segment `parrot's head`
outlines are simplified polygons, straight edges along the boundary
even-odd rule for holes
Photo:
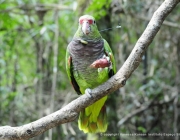
[[[86,35],[88,35],[91,31],[92,33],[95,27],[97,31],[96,23],[94,17],[93,17],[89,15],[83,15],[85,16],[81,16],[79,19],[79,25],[81,28],[82,32]]]
[[[79,20],[78,36],[82,37],[83,38],[94,38],[101,37],[101,36],[98,30],[95,19],[93,16],[88,15],[84,15],[80,17]]]

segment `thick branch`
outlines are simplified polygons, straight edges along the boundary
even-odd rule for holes
[[[154,14],[152,18],[144,32],[137,42],[135,46],[130,55],[119,71],[110,79],[108,81],[101,85],[96,88],[92,89],[92,96],[87,95],[85,94],[81,96],[64,107],[58,111],[31,123],[18,127],[12,127],[8,126],[0,127],[0,139],[3,140],[25,140],[31,138],[40,134],[60,124],[69,122],[74,120],[82,109],[90,105],[104,96],[109,94],[121,87],[125,85],[126,81],[130,76],[134,70],[138,67],[141,60],[141,58],[147,47],[149,46],[156,34],[159,30],[164,20],[167,16],[175,7],[179,2],[179,0],[165,0],[162,4]]]

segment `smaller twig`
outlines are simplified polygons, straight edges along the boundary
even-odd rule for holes
[[[9,8],[2,10],[0,10],[0,13],[6,13],[11,12],[18,9],[25,10],[23,11],[29,10],[33,10],[35,9],[37,11],[41,11],[56,10],[72,10],[74,9],[68,6],[56,4],[38,4],[36,5],[22,5],[14,7]]]
[[[56,10],[72,10],[74,9],[68,6],[57,4],[40,4],[42,5],[37,5],[40,6],[45,7]]]
[[[17,7],[13,7],[2,10],[0,10],[0,13],[7,13],[20,8],[20,6],[15,6]]]
[[[129,114],[120,120],[117,125],[120,126],[127,122],[129,120],[133,117],[145,111],[146,110],[152,105],[153,101],[149,102],[151,103],[147,103],[149,104],[144,106],[143,104],[139,109],[138,109]]]
[[[180,29],[180,24],[175,23],[168,21],[165,20],[163,23],[163,25],[170,26],[171,27]],[[135,15],[137,16],[132,15],[132,16],[142,20],[149,21],[150,21],[150,18],[143,16]]]
[[[71,125],[71,123],[67,123],[69,131],[70,131],[72,135],[76,135],[76,133]]]
[[[157,103],[155,103],[155,101],[157,97],[157,96],[146,105],[143,105],[138,109],[129,114],[120,120],[117,125],[120,126],[127,122],[128,121],[133,117],[147,110],[151,107],[162,105],[167,104],[173,101],[175,97],[174,95],[169,101],[164,101]]]

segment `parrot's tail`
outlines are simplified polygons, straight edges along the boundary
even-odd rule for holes
[[[92,133],[105,132],[107,129],[107,124],[108,126],[107,119],[106,108],[104,104],[106,99],[108,98],[106,97],[105,97],[100,100],[96,102],[90,106],[86,108],[82,111],[80,113],[78,123],[79,129],[81,130],[85,133]]]

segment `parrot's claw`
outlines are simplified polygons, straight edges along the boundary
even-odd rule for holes
[[[114,68],[112,67],[112,63],[110,62],[109,70],[110,69]]]
[[[91,90],[92,89],[88,88],[85,90],[85,94],[86,94],[90,97],[92,98]]]
[[[108,57],[106,57],[107,61],[110,62],[110,58]]]
[[[102,59],[103,57],[105,60],[106,56],[107,55],[103,55]]]
[[[109,63],[110,61],[110,60],[109,56],[103,55],[103,58],[107,60]]]
[[[112,69],[113,69],[112,64],[112,63],[109,56],[103,55],[103,58],[107,60],[110,64],[108,68],[109,70]],[[98,72],[101,72],[103,69],[104,68],[98,68]],[[111,53],[108,54],[111,55]]]
[[[110,61],[110,57],[109,56],[105,56],[105,57],[110,64],[109,69],[110,69],[114,68],[112,66],[112,62]],[[110,52],[109,54],[111,54]]]

